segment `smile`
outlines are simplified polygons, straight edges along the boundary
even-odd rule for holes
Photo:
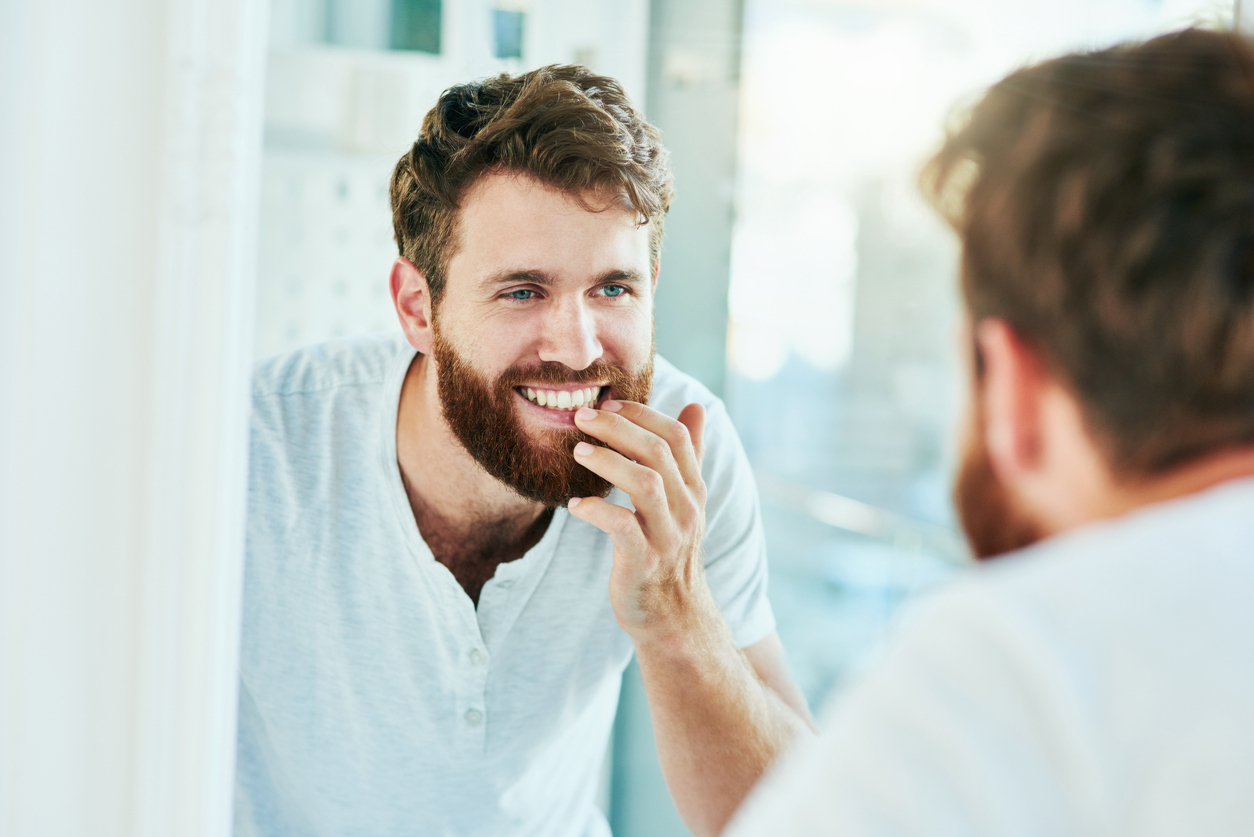
[[[604,388],[603,386],[591,386],[572,390],[564,389],[551,389],[527,387],[518,387],[517,391],[530,402],[545,409],[563,411],[573,411],[585,406],[591,406],[595,404]]]

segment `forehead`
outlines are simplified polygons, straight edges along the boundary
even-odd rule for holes
[[[612,193],[589,192],[584,195],[587,207],[576,198],[522,173],[495,173],[483,176],[468,190],[461,203],[457,227],[457,249],[448,266],[448,277],[461,276],[472,278],[508,269],[549,273],[556,277],[576,279],[618,268],[649,275],[649,224],[638,224],[639,216],[629,204]]]

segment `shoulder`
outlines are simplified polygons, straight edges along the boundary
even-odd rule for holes
[[[1072,726],[1085,725],[1087,739],[1101,742],[1114,728],[1131,741],[1155,728],[1155,720],[1178,715],[1188,704],[1217,706],[1214,694],[1229,693],[1254,701],[1254,679],[1248,675],[1249,636],[1254,634],[1254,613],[1248,606],[1248,591],[1254,583],[1254,567],[1248,559],[1248,543],[1254,539],[1254,482],[1156,506],[1052,538],[978,568],[923,599],[909,614],[896,644],[896,669],[904,677],[933,677],[936,683],[963,684],[952,700],[981,706],[977,716],[987,721],[998,716],[992,708],[1026,717],[1066,716]]]
[[[705,386],[691,376],[683,372],[659,355],[655,357],[653,384],[649,400],[649,406],[674,418],[688,403],[701,403],[708,412],[726,412],[722,401]]]
[[[327,450],[333,447],[346,452],[353,447],[372,439],[379,411],[387,409],[388,391],[413,351],[402,338],[358,337],[311,345],[259,362],[254,369],[251,418],[253,466],[268,460],[307,459],[309,450]]]
[[[327,495],[329,481],[355,488],[349,495],[364,496],[364,486],[372,485],[379,456],[388,444],[388,409],[395,409],[393,389],[412,349],[401,339],[362,337],[318,343],[260,362],[255,368],[253,384],[249,471],[252,536],[255,544],[265,526],[289,526],[292,517],[313,509],[341,508],[353,504],[342,495]]]
[[[807,833],[967,834],[972,835],[1078,833],[1066,803],[1072,779],[1086,785],[1094,776],[1092,745],[1063,679],[1053,676],[1051,653],[983,577],[952,582],[916,605],[882,660],[834,697],[821,714],[819,738],[800,747],[774,767],[738,815],[735,835],[777,833],[776,828]]]
[[[977,566],[920,598],[904,614],[895,646],[902,671],[927,672],[980,687],[966,690],[968,697],[1006,696],[1009,689],[1019,688],[1019,697],[1046,684],[1072,681],[1094,666],[1095,658],[1100,657],[1112,617],[1120,606],[1120,592],[1109,587],[1110,570],[1133,548],[1126,537],[1112,537],[1104,530],[1061,536]],[[1120,586],[1136,583],[1126,576],[1117,580]]]
[[[323,392],[346,386],[380,384],[384,381],[391,365],[407,345],[401,337],[364,336],[334,340],[307,346],[259,362],[254,369],[252,394],[255,402],[295,395]]]
[[[1254,538],[1254,480],[1237,480],[1188,497],[1144,507],[1125,515],[1065,533],[982,567],[973,580],[984,596],[1013,603],[1016,613],[1030,614],[1059,640],[1073,647],[1092,646],[1093,638],[1125,630],[1149,640],[1145,633],[1179,633],[1179,626],[1163,621],[1162,613],[1192,611],[1187,621],[1193,631],[1213,622],[1220,631],[1233,628],[1232,620],[1242,618],[1254,630],[1254,614],[1229,591],[1254,585],[1254,564],[1248,560],[1248,545]]]
[[[747,472],[749,467],[738,435],[723,401],[700,382],[658,355],[655,359],[653,383],[648,406],[675,419],[687,404],[700,403],[705,409],[704,439],[705,451],[704,469],[707,482],[713,484],[723,477],[735,477]]]
[[[1254,685],[1247,662],[1254,621],[1247,599],[1254,577],[1247,546],[1254,538],[1254,481],[1247,481],[1061,535],[973,570],[914,604],[883,660],[828,705],[821,739],[789,758],[761,784],[730,834],[776,833],[783,823],[804,822],[818,833],[862,833],[885,821],[902,824],[894,833],[1073,834],[1120,814],[1112,790],[1128,777],[1147,788],[1156,775],[1190,780],[1166,782],[1145,798],[1170,804],[1188,796],[1178,809],[1205,813],[1194,791],[1208,791],[1195,777],[1215,774],[1214,788],[1231,788],[1230,776],[1247,776]]]

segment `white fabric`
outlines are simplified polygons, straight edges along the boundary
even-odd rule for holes
[[[1057,538],[973,574],[921,606],[881,665],[827,708],[820,739],[783,758],[739,813],[727,837],[815,835],[993,835],[1187,837],[1254,833],[1254,483],[1246,479]]]
[[[416,528],[396,464],[396,416],[400,387],[414,352],[400,340],[362,339],[315,346],[261,365],[255,379],[248,552],[244,600],[236,817],[236,835],[348,837],[352,835],[606,835],[609,829],[592,801],[632,643],[616,624],[607,596],[612,544],[601,532],[558,509],[542,541],[518,561],[502,564],[484,588],[477,609],[448,570],[434,560]],[[652,405],[673,416],[690,400],[707,405],[707,578],[737,642],[746,647],[774,630],[766,589],[765,550],[752,475],[723,407],[707,390],[659,358]]]

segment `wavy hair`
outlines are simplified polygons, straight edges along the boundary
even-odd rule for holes
[[[993,86],[954,130],[923,172],[923,190],[962,240],[961,284],[971,318],[1001,317],[1034,346],[1076,394],[1088,424],[1116,473],[1131,476],[1154,474],[1212,450],[1254,442],[1254,44],[1233,33],[1188,29],[1143,42],[1063,56],[1015,72]]]
[[[659,131],[644,120],[615,80],[574,65],[551,65],[516,76],[504,75],[449,88],[425,117],[417,141],[395,166],[390,185],[394,232],[400,255],[412,261],[425,277],[435,305],[445,289],[447,265],[457,246],[457,216],[459,203],[468,190],[485,172],[504,171],[524,173],[573,197],[591,210],[588,195],[606,190],[623,198],[639,215],[641,224],[650,223],[650,252],[655,267],[660,253],[664,218],[673,197],[672,176]]]

